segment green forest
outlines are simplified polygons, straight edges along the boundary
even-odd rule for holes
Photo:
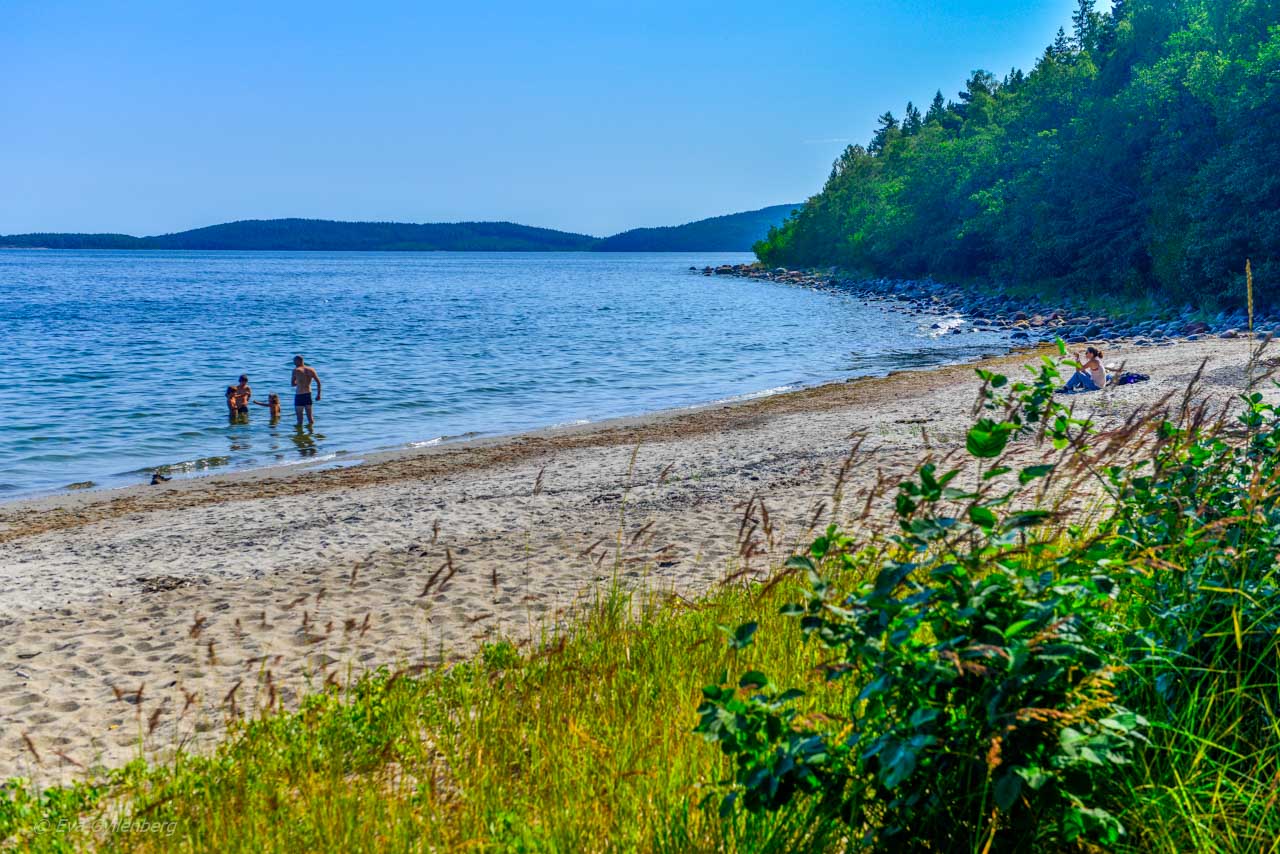
[[[1245,260],[1251,257],[1260,299],[1274,306],[1280,299],[1280,0],[1117,0],[1108,12],[1098,11],[1093,0],[1079,0],[1078,9],[1030,71],[974,72],[953,101],[938,92],[927,106],[908,103],[900,115],[885,111],[869,144],[849,146],[836,160],[824,188],[754,249],[766,264],[802,267],[833,264],[860,273],[906,278],[920,276],[1061,289],[1093,295],[1151,295],[1200,306],[1214,304],[1224,293],[1243,292]]]

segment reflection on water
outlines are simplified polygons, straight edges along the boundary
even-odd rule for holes
[[[316,440],[324,440],[324,436],[315,432],[314,427],[297,425],[289,436],[301,457],[313,457],[320,451]]]
[[[255,424],[243,416],[228,428],[227,435],[230,459],[239,456],[265,457],[280,462],[295,455],[305,458],[315,457],[321,450],[325,435],[317,432],[313,426],[295,425],[291,423],[286,427],[282,426],[279,418],[269,418]]]

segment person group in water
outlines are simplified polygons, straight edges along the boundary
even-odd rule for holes
[[[314,427],[313,406],[322,399],[322,383],[317,371],[311,366],[306,364],[303,355],[294,356],[290,384],[294,391],[294,408],[297,426],[302,426],[305,414],[307,426]],[[240,375],[238,385],[227,386],[225,394],[229,418],[232,422],[244,422],[248,420],[250,403],[268,408],[271,424],[275,424],[281,419],[282,409],[280,396],[275,393],[269,393],[266,401],[254,400],[248,376]],[[314,396],[311,387],[313,382],[315,386]]]

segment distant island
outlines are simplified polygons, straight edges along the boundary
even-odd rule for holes
[[[711,218],[672,227],[634,229],[606,238],[504,222],[429,223],[349,222],[299,218],[237,221],[171,234],[143,237],[120,234],[37,233],[0,236],[0,248],[140,250],[345,251],[748,251],[791,214],[798,205],[779,205],[758,210]]]

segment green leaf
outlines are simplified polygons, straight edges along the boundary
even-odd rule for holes
[[[970,520],[975,524],[987,529],[993,528],[998,522],[997,516],[988,508],[981,506],[975,506],[970,508],[969,513]]]
[[[1000,777],[996,782],[994,788],[995,801],[1000,810],[1008,812],[1016,802],[1021,792],[1023,781],[1015,772],[1011,770]]]
[[[1011,467],[999,466],[1000,467],[995,467],[983,473],[982,479],[985,481],[1004,475],[1012,471]]]
[[[1013,514],[1007,518],[1004,524],[1005,529],[1010,530],[1031,527],[1041,524],[1048,520],[1052,515],[1051,511],[1043,510],[1029,510]]]
[[[727,627],[721,627],[729,636],[728,645],[734,649],[742,649],[751,645],[753,641],[753,637],[758,627],[757,622],[749,622],[740,625],[729,634]]]
[[[880,783],[888,789],[894,789],[912,774],[916,767],[916,752],[901,742],[894,742],[886,747],[880,757]]]
[[[923,707],[915,710],[910,717],[908,723],[914,728],[918,728],[932,721],[938,717],[941,713],[936,709]]]
[[[1054,470],[1055,466],[1051,464],[1046,464],[1027,467],[1022,470],[1019,475],[1019,480],[1020,484],[1024,485],[1035,479],[1046,476]]]
[[[811,571],[816,569],[814,562],[808,556],[796,555],[785,560],[784,567],[792,569],[808,570]]]
[[[769,684],[767,676],[762,672],[755,669],[744,674],[739,681],[739,687],[746,689],[753,687],[758,688],[764,688]]]
[[[950,487],[942,489],[941,495],[945,499],[955,501],[962,501],[971,500],[977,498],[978,494]]]
[[[1024,768],[1018,768],[1014,770],[1021,776],[1028,787],[1033,791],[1037,791],[1052,779],[1051,775],[1038,766],[1031,766]]]
[[[982,419],[967,433],[966,448],[971,455],[980,458],[992,458],[1000,456],[1007,444],[1014,425],[1003,422],[997,423],[989,419]]]
[[[1003,633],[1005,639],[1009,639],[1017,636],[1020,632],[1036,623],[1036,620],[1021,620],[1010,625]]]

